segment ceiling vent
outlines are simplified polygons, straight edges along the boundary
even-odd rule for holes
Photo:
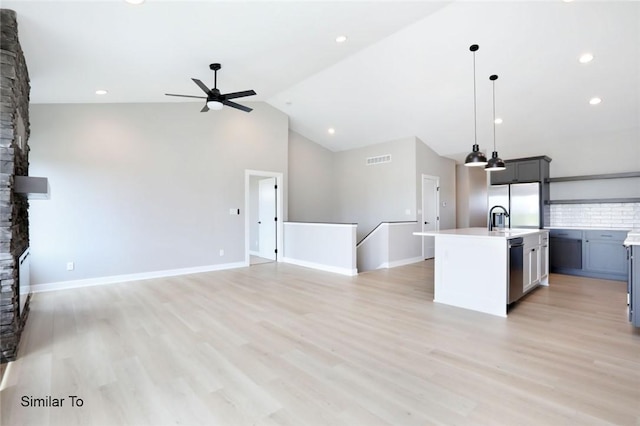
[[[391,155],[387,154],[389,155],[383,155],[374,157],[370,157],[366,159],[366,165],[375,165],[392,162],[391,161]]]

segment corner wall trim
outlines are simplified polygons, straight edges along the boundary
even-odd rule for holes
[[[312,262],[283,257],[282,262],[304,267],[335,273],[343,275],[352,276],[358,275],[357,269],[352,269],[336,267],[321,264]]]
[[[140,273],[110,276],[76,280],[39,284],[31,286],[31,290],[35,293],[95,286],[128,282],[192,274],[232,269],[249,266],[244,262],[230,263],[169,270],[155,271]]]

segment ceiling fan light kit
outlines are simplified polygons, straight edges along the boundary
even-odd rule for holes
[[[503,160],[499,158],[498,153],[496,149],[496,143],[495,132],[496,126],[495,103],[495,81],[499,77],[496,75],[492,75],[488,78],[492,81],[493,87],[493,148],[492,157],[487,163],[484,170],[488,172],[505,170],[506,166]]]
[[[242,111],[249,112],[253,109],[229,100],[243,97],[256,95],[256,91],[252,90],[223,94],[222,95],[217,87],[217,71],[221,69],[221,64],[217,63],[212,64],[210,64],[209,68],[214,71],[214,87],[210,89],[199,79],[192,78],[192,81],[206,93],[207,97],[199,96],[172,94],[166,93],[165,95],[169,96],[205,99],[205,104],[201,111],[202,112],[207,112],[210,110],[221,110],[225,105]]]
[[[473,72],[474,78],[473,82],[474,92],[474,144],[472,148],[472,152],[467,155],[465,161],[465,166],[476,167],[485,166],[487,162],[486,156],[481,152],[477,143],[477,122],[476,99],[476,84],[475,57],[475,53],[479,48],[479,46],[475,44],[472,44],[469,49],[473,54]]]
[[[223,104],[221,102],[217,101],[207,101],[206,105],[209,109],[214,110],[220,110],[223,108]]]

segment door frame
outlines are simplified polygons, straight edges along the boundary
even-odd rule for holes
[[[440,227],[440,190],[439,192],[440,184],[440,177],[426,174],[421,174],[421,197],[422,201],[421,206],[422,208],[421,213],[420,229],[424,232],[425,204],[425,178],[434,181],[436,185],[435,200],[436,211],[435,212],[436,216],[435,231],[439,231]],[[422,238],[422,245],[421,250],[423,259],[425,258],[424,241],[424,235]]]
[[[251,249],[250,240],[250,219],[249,215],[250,203],[250,181],[252,176],[268,178],[274,177],[276,180],[276,215],[277,219],[276,230],[276,262],[281,262],[284,255],[283,246],[284,234],[283,229],[284,219],[283,214],[284,210],[283,205],[283,173],[279,172],[263,171],[245,169],[245,225],[244,229],[245,239],[245,265],[250,267],[250,253]]]

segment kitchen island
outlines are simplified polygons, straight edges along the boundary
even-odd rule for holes
[[[539,285],[548,285],[548,231],[543,229],[510,229],[489,231],[485,228],[464,228],[440,231],[422,232],[415,232],[414,236],[435,236],[434,302],[465,308],[499,316],[506,317],[509,298],[509,284],[510,280],[509,267],[509,241],[517,238],[523,239],[522,261],[522,294],[526,294]],[[519,271],[514,271],[516,278],[520,278]]]

